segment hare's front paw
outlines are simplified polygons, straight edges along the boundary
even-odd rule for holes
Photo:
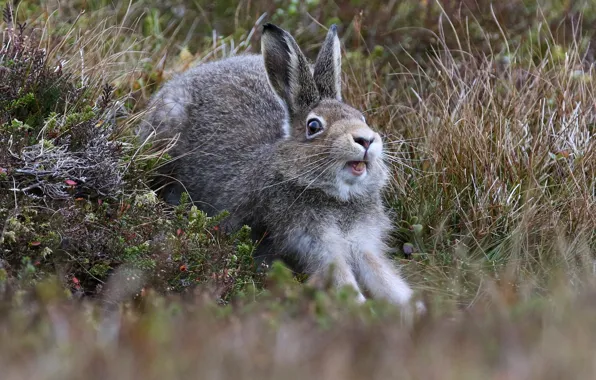
[[[419,315],[423,315],[426,314],[426,307],[422,301],[416,301],[415,306],[416,313]]]
[[[358,293],[356,297],[356,299],[357,303],[361,304],[365,302],[366,300],[366,299],[363,294],[359,291],[358,292]]]
[[[309,278],[308,283],[312,286],[319,288],[324,288],[333,287],[338,290],[348,286],[355,294],[355,300],[359,303],[363,303],[367,300],[362,293],[353,272],[349,266],[344,260],[338,258],[332,262],[322,266],[314,273]]]

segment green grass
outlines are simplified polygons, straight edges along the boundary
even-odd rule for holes
[[[594,372],[594,255],[596,248],[596,125],[593,34],[596,13],[587,2],[539,1],[487,2],[365,1],[217,1],[93,1],[39,2],[23,0],[4,18],[0,62],[0,369],[3,378],[177,378],[200,377],[245,378],[444,378],[448,379],[591,378]],[[368,123],[384,133],[394,176],[385,196],[396,223],[391,243],[395,261],[429,308],[429,315],[411,321],[381,301],[356,306],[349,291],[318,291],[307,286],[284,267],[262,268],[250,258],[255,245],[247,228],[228,236],[217,229],[222,217],[208,218],[187,203],[173,209],[154,197],[148,186],[155,169],[169,158],[167,153],[134,139],[132,132],[153,92],[172,75],[198,63],[259,49],[259,27],[267,19],[291,31],[309,57],[314,58],[327,26],[337,22],[344,50],[344,98],[366,113]]]

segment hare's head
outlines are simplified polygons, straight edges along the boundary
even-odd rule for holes
[[[315,63],[311,66],[290,34],[271,24],[266,24],[263,29],[262,48],[267,75],[271,86],[286,106],[289,117],[285,124],[285,140],[281,143],[286,156],[282,166],[287,174],[303,185],[313,188],[319,188],[331,195],[344,200],[376,192],[387,182],[387,170],[383,160],[383,143],[380,136],[368,126],[362,113],[342,102],[341,87],[341,49],[335,26],[331,27],[321,48]]]

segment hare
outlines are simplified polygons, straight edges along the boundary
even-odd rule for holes
[[[361,112],[342,102],[340,45],[335,26],[330,28],[314,64],[310,65],[292,36],[274,24],[265,24],[262,30],[262,55],[241,55],[197,66],[170,80],[154,96],[142,135],[180,136],[171,153],[175,158],[170,170],[201,209],[211,215],[226,209],[230,214],[225,227],[233,229],[249,224],[257,236],[267,236],[260,250],[293,258],[310,277],[310,281],[327,280],[336,287],[350,286],[357,290],[358,301],[364,301],[363,289],[370,295],[404,306],[410,305],[412,290],[385,256],[387,249],[385,241],[392,225],[382,203],[381,191],[388,181],[388,170],[383,159],[383,142],[380,135],[370,128]],[[181,194],[182,186],[172,186],[165,200],[175,203]]]

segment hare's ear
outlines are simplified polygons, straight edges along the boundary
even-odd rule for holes
[[[318,102],[320,98],[307,61],[293,37],[282,29],[272,24],[264,24],[261,45],[267,76],[272,87],[278,95],[286,104],[291,118],[300,110],[308,108]]]
[[[341,88],[341,51],[340,42],[337,33],[336,26],[332,25],[329,29],[328,33],[318,55],[314,68],[314,79],[320,95],[323,98],[329,98],[342,101]]]

